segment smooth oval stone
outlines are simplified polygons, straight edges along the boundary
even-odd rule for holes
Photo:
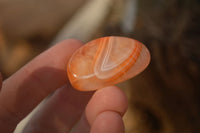
[[[135,76],[144,70],[148,65],[150,61],[150,54],[147,48],[140,42],[136,40],[124,37],[119,37],[112,36],[108,37],[105,37],[94,40],[88,43],[76,51],[72,56],[68,63],[67,70],[69,79],[71,83],[74,88],[83,91],[89,91],[96,90],[102,88],[106,86],[114,85],[129,79]]]

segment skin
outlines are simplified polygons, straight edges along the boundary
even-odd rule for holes
[[[48,96],[48,97],[44,102],[41,107],[34,115],[25,127],[22,133],[42,133],[46,132],[51,133],[65,133],[69,132],[78,133],[89,133],[87,132],[96,133],[124,133],[124,126],[122,118],[127,109],[127,99],[122,90],[114,86],[111,86],[103,88],[94,92],[81,92],[72,88],[68,80],[66,67],[68,60],[74,51],[79,48],[82,44],[80,41],[70,39],[59,43],[38,56],[6,80],[2,82],[2,78],[0,74],[0,89],[1,87],[0,96],[0,132],[5,133],[12,133],[20,121],[25,117],[43,100]]]

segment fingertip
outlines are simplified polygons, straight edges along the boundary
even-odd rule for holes
[[[79,40],[75,39],[67,39],[65,40],[64,40],[60,42],[59,41],[56,45],[57,48],[57,45],[71,45],[72,47],[76,49],[82,46],[83,44],[83,42]],[[62,47],[63,47],[64,46],[62,46]]]
[[[58,62],[59,60],[59,64],[63,64],[61,66],[65,65],[64,66],[64,68],[66,68],[67,63],[68,61],[75,51],[83,45],[83,42],[80,41],[75,39],[66,39],[68,40],[64,40],[56,44],[51,48],[47,50],[44,54],[46,54],[42,57],[46,58],[43,60],[45,60],[50,57],[48,56],[54,57],[51,59],[55,61],[53,62]],[[63,69],[63,67],[61,68]],[[67,69],[64,69],[65,70]]]
[[[118,101],[119,105],[124,105],[120,107],[123,107],[124,111],[120,112],[122,113],[118,112],[122,115],[123,115],[127,109],[128,107],[128,100],[126,95],[122,89],[116,86],[109,86],[104,88],[103,88],[97,91],[96,90],[96,95],[99,95],[101,97],[103,95],[108,96],[108,98],[111,98],[114,100],[117,100],[116,98],[118,98],[118,99],[117,103]],[[106,99],[108,100],[110,99]]]
[[[125,131],[124,122],[123,124],[122,116],[118,113],[111,111],[105,111],[107,112],[103,112],[98,115],[95,120],[93,124],[92,125],[91,129],[91,133],[124,133]]]
[[[122,116],[123,116],[126,111],[128,107],[128,100],[126,95],[122,89],[116,86],[110,86],[106,87],[97,91],[96,94],[98,97],[102,97],[104,101],[101,102],[108,103],[113,105],[114,106],[110,106],[113,107],[114,110],[115,108],[117,112]]]
[[[113,111],[119,113],[122,117],[127,110],[128,104],[127,98],[124,92],[119,88],[115,86],[109,86],[96,91],[95,93],[88,104],[86,108],[86,116],[90,125],[93,123],[99,113],[106,111]]]

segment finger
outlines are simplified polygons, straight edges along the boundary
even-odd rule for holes
[[[93,124],[92,123],[91,131],[89,132],[94,133],[124,133],[125,131],[124,124],[122,118],[122,116],[120,114],[113,111],[106,111],[101,113],[96,117],[96,118]]]
[[[12,127],[15,125],[23,118],[40,102],[48,95],[57,88],[63,85],[67,80],[66,67],[68,59],[75,50],[80,47],[82,43],[78,41],[74,40],[66,40],[56,45],[40,55],[17,72],[12,76],[3,82],[2,89],[0,95],[0,124],[5,125],[12,125]],[[3,127],[5,126],[0,126]]]
[[[106,87],[99,90],[95,92],[95,93],[89,102],[86,108],[85,112],[82,117],[77,123],[73,129],[73,132],[71,133],[87,133],[91,126],[92,126],[92,131],[96,132],[95,128],[100,128],[96,126],[98,123],[101,124],[105,122],[106,121],[102,121],[101,122],[102,118],[107,117],[105,120],[108,118],[109,121],[117,120],[114,126],[116,125],[120,127],[119,128],[120,132],[123,128],[123,125],[122,118],[117,117],[119,116],[122,117],[126,111],[127,109],[128,104],[126,96],[123,91],[118,88],[114,86],[109,86],[111,87]],[[111,129],[107,130],[109,131],[113,130]],[[104,113],[104,112],[109,112],[105,114]],[[114,114],[117,113],[118,115]],[[111,116],[108,115],[111,114]]]
[[[99,90],[94,94],[92,98],[88,104],[86,108],[86,116],[88,121],[90,125],[92,125],[97,116],[101,113],[107,111],[113,111],[118,113],[122,116],[123,116],[127,109],[128,105],[127,99],[125,94],[124,93],[120,88],[114,86],[110,86]]]
[[[31,133],[36,132],[47,133],[64,133],[68,132],[79,119],[85,108],[85,107],[89,100],[92,95],[92,92],[81,92],[74,89],[70,86],[69,85],[65,85],[65,86],[57,90],[54,94],[40,109],[32,118],[26,126],[23,132],[24,133]]]
[[[88,101],[92,94],[93,93],[84,92],[80,92],[75,90],[70,87],[66,86],[62,88],[56,91],[56,92],[45,104],[32,118],[30,122],[28,123],[23,132],[23,133],[42,132],[54,133],[58,132],[61,133],[65,133],[69,131],[72,127],[75,124],[71,132],[74,133],[88,133],[90,127],[84,113],[83,112]],[[120,115],[123,115],[127,107],[127,103],[125,94],[118,88],[116,87],[107,87],[102,89],[102,91],[97,91],[90,101],[90,103],[96,102],[93,104],[88,104],[90,107],[90,105],[95,106],[91,108],[96,108],[96,104],[101,107],[97,110],[98,111],[95,111],[98,115],[99,113],[97,112],[103,112],[109,110],[113,110],[116,112],[120,112]],[[100,105],[105,103],[101,102],[105,97],[105,100],[109,100],[110,103],[105,106]],[[115,96],[117,101],[109,99],[107,98]],[[83,114],[80,120],[78,121],[79,118],[82,113],[83,113]],[[94,111],[93,110],[88,109],[90,114],[91,113],[90,111]],[[113,104],[115,105],[111,106],[109,106]]]

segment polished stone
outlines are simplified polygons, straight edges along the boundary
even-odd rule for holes
[[[131,38],[121,37],[109,36],[111,37],[105,37],[94,40],[88,43],[76,51],[72,56],[68,63],[67,72],[68,70],[68,76],[71,83],[74,88],[83,91],[90,91],[98,89],[119,83],[129,79],[135,76],[144,70],[148,65],[150,61],[150,54],[147,48],[140,42]]]

